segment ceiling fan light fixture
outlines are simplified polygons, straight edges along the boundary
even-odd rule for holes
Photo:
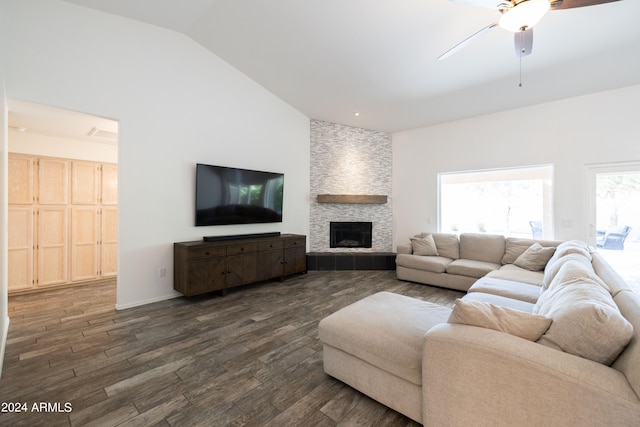
[[[506,10],[499,20],[499,26],[509,31],[516,32],[524,29],[531,28],[543,17],[550,8],[550,4],[549,0],[525,0]]]

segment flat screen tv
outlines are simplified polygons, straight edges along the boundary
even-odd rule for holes
[[[196,226],[282,222],[284,174],[202,164],[197,163],[196,168]]]

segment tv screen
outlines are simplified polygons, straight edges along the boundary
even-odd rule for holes
[[[196,226],[282,222],[283,192],[284,174],[201,164],[196,164]]]

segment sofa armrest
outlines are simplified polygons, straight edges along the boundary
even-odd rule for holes
[[[494,330],[464,325],[443,323],[435,326],[425,336],[422,367],[423,393],[423,425],[451,426],[476,424],[480,420],[487,425],[497,426],[604,425],[631,425],[640,418],[640,401],[621,372],[607,366]]]
[[[396,254],[412,254],[412,247],[411,243],[406,243],[408,244],[402,244],[397,246],[396,250]]]

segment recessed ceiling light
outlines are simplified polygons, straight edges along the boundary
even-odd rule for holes
[[[354,115],[355,117],[356,115],[356,117],[360,115],[360,113],[359,112],[355,112]]]

